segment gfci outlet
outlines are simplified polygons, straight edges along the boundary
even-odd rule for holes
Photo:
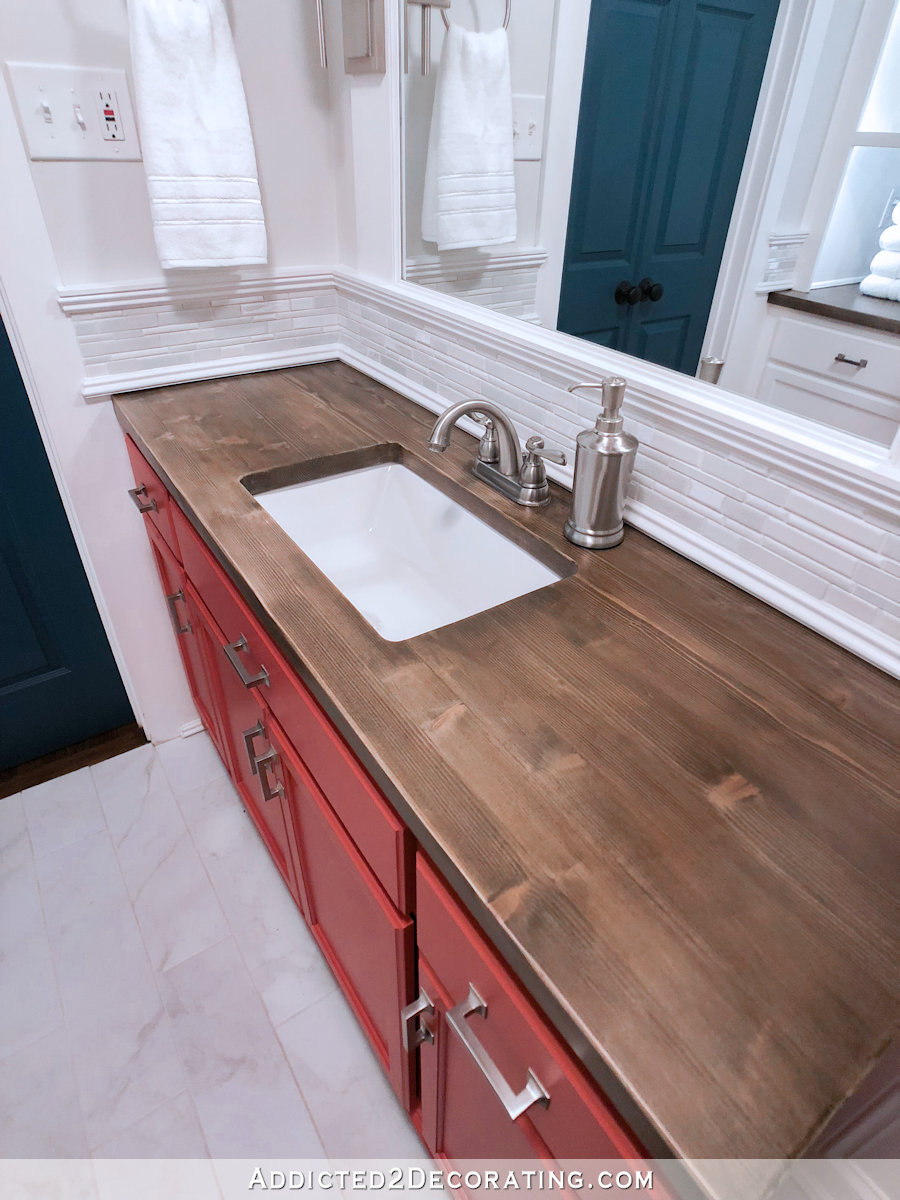
[[[8,62],[6,66],[28,154],[33,161],[116,159],[124,161],[140,160],[141,154],[125,71],[118,69],[91,69],[54,65]]]

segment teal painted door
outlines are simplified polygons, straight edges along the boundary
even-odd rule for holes
[[[91,593],[5,329],[0,323],[0,410],[4,427],[0,445],[0,751],[0,769],[11,767],[135,720]]]
[[[696,371],[779,2],[772,0],[593,0],[588,36],[558,320],[558,329],[681,371]]]

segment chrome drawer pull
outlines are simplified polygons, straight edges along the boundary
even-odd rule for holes
[[[237,673],[241,681],[246,688],[251,688],[262,684],[269,685],[269,676],[265,667],[261,665],[257,675],[251,676],[246,670],[242,662],[238,656],[240,652],[247,649],[246,637],[242,635],[234,642],[223,646],[224,652]]]
[[[254,775],[258,774],[255,754],[253,744],[254,739],[258,736],[262,736],[265,731],[262,723],[260,720],[253,728],[243,731],[242,735],[251,771]]]
[[[128,493],[132,498],[139,512],[143,513],[151,511],[158,511],[158,507],[155,499],[151,497],[144,503],[139,497],[148,495],[146,485],[142,484],[132,489],[128,489]]]
[[[859,368],[865,368],[868,364],[868,360],[864,358],[857,360],[850,359],[843,353],[838,353],[835,357],[835,362],[846,363],[844,364]]]
[[[184,602],[184,591],[180,589],[174,593],[166,596],[166,600],[169,610],[170,616],[176,635],[180,635],[192,632],[192,626],[188,619],[182,627],[179,621],[176,605],[179,601]]]
[[[409,1054],[418,1044],[434,1042],[434,1035],[431,1029],[424,1023],[416,1020],[422,1014],[434,1015],[434,1006],[423,988],[416,999],[401,1010],[402,1043],[405,1051]],[[415,1022],[414,1035],[410,1038],[410,1022]]]
[[[447,1012],[447,1022],[469,1052],[500,1100],[511,1119],[515,1120],[536,1103],[546,1108],[551,1100],[549,1094],[537,1078],[533,1071],[529,1069],[525,1087],[518,1093],[513,1092],[489,1054],[465,1021],[468,1016],[478,1013],[483,1017],[487,1017],[487,1005],[474,986],[470,981],[468,995],[462,1002]]]
[[[270,788],[266,771],[269,766],[273,767],[278,761],[278,754],[273,748],[267,752],[253,759],[259,778],[263,800],[267,802],[284,795],[284,789],[282,783],[276,782],[275,788]]]

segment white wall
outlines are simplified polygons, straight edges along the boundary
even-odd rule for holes
[[[328,77],[318,66],[314,6],[283,0],[229,0],[228,4],[253,129],[269,243],[270,267],[335,262],[338,239],[333,187],[336,151]],[[32,163],[36,187],[63,284],[163,278],[154,248],[143,166],[140,162]],[[28,61],[92,67],[130,68],[125,0],[19,0],[0,6],[0,52],[4,61]]]

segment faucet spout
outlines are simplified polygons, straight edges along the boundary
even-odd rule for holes
[[[429,439],[429,448],[435,452],[443,452],[449,445],[451,429],[462,416],[474,412],[484,413],[493,420],[498,434],[499,469],[502,474],[512,479],[517,479],[521,466],[521,455],[517,432],[510,418],[502,409],[490,402],[472,399],[461,401],[447,408],[436,421]]]

